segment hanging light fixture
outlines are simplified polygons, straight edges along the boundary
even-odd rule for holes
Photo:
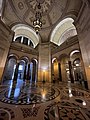
[[[34,19],[33,24],[37,35],[40,30],[42,26],[42,20],[41,22],[42,16],[41,12],[42,13],[41,11],[41,7],[40,2],[37,6],[37,9],[35,15],[35,21]]]

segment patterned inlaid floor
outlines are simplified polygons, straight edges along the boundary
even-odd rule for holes
[[[57,83],[53,84],[49,83],[42,84],[44,83],[30,84],[21,84],[21,85],[17,83],[18,84],[10,84],[6,86],[5,85],[1,85],[0,88],[0,120],[31,120],[29,119],[34,120],[90,120],[90,92],[83,89],[79,86],[75,85],[71,85],[70,83],[66,84],[66,83]]]
[[[16,104],[21,105],[21,104],[25,105],[29,104],[27,105],[33,104],[46,102],[54,99],[59,96],[60,92],[57,88],[48,84],[48,86],[44,84],[39,84],[35,85],[26,85],[22,87],[21,88],[16,86],[12,86],[11,88],[8,88],[0,92],[0,101],[11,104]]]

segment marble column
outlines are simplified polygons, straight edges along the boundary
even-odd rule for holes
[[[70,74],[71,83],[74,83],[74,81],[72,73],[72,68],[71,61],[68,61],[69,66],[69,70]]]
[[[24,72],[23,79],[25,82],[26,78],[26,72],[27,64],[25,64]]]
[[[28,77],[26,77],[29,82],[30,78],[30,62],[28,65],[27,76]]]
[[[13,81],[16,82],[17,82],[18,74],[19,62],[17,62],[15,70],[14,75]]]
[[[58,65],[59,75],[59,80],[62,81],[62,77],[61,70],[61,65],[59,61]]]
[[[47,82],[51,82],[51,48],[49,43],[43,43],[39,45],[39,58],[38,71],[38,81],[43,81],[43,72],[45,72],[45,81]]]
[[[51,81],[52,83],[55,79],[54,74],[54,63],[52,63],[51,68],[51,75],[52,73],[51,77]]]
[[[33,65],[32,76],[32,82],[35,83],[36,77],[36,61],[33,61]]]

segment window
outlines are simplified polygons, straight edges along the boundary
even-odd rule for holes
[[[30,47],[34,47],[34,46],[31,40],[30,41]]]
[[[18,37],[14,40],[17,42],[21,43],[21,38],[23,37],[19,36],[21,37]]]
[[[23,44],[28,45],[28,38],[24,37],[23,40]]]

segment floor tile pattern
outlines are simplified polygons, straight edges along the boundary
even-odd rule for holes
[[[12,89],[4,90],[0,93],[0,101],[10,104],[27,105],[38,103],[41,103],[55,99],[58,95],[59,97],[60,92],[56,87],[50,86],[46,86],[42,84],[35,86],[33,86],[27,85],[20,89],[19,93],[16,97],[15,94],[15,92],[17,88],[17,93],[19,88],[12,87]],[[9,91],[11,91],[10,96],[9,95]],[[44,97],[45,95],[45,99]]]
[[[45,110],[44,115],[45,113],[45,115],[44,119],[47,120],[56,120],[54,119],[58,117],[58,120],[86,120],[84,115],[82,114],[83,110],[83,109],[80,108],[80,106],[74,103],[70,103],[69,101],[64,101],[60,102],[54,103],[48,106],[47,107]],[[57,113],[56,111],[57,108]]]
[[[40,83],[36,83],[38,84],[25,84],[21,86],[20,85],[20,84],[15,85],[15,84],[11,86],[11,85],[6,86],[4,85],[0,86],[0,113],[1,115],[6,115],[8,120],[8,113],[9,112],[9,118],[11,115],[11,118],[9,120],[13,119],[14,120],[90,120],[90,92],[84,89],[79,85],[68,83],[54,83],[56,84],[50,83],[44,83],[46,84]],[[2,110],[1,109],[7,110],[8,112],[7,112],[4,114]],[[0,119],[1,120],[6,120],[5,117]]]
[[[14,113],[10,108],[0,107],[0,120],[7,120],[14,119],[15,118],[15,114]]]
[[[37,117],[38,112],[40,108],[40,106],[36,107],[26,108],[21,108],[22,113],[24,118],[31,117],[32,116]]]

